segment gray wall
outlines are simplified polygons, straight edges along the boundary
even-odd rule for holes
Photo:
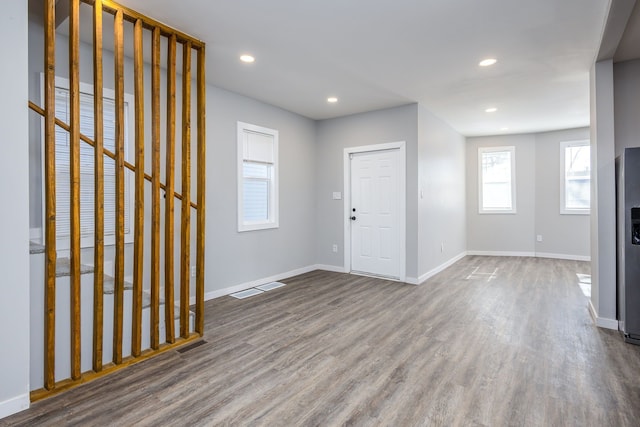
[[[234,93],[208,86],[207,91],[207,202],[206,287],[207,292],[270,276],[315,264],[316,185],[315,166],[316,159],[315,124],[312,120]],[[237,229],[236,144],[237,120],[279,130],[279,228],[239,233]]]
[[[535,250],[537,254],[560,255],[574,255],[585,258],[590,256],[590,215],[560,214],[560,180],[560,143],[566,141],[589,140],[589,128],[574,129],[536,134],[535,143],[536,159],[535,234],[544,237],[542,242],[535,242]]]
[[[615,164],[614,84],[613,67],[612,60],[604,60],[594,64],[590,72],[591,148],[592,176],[592,185],[591,234],[591,267],[592,273],[591,302],[595,311],[597,325],[604,326],[602,318],[608,326],[617,330],[616,313],[616,247]],[[633,112],[618,112],[622,114],[633,114]]]
[[[560,215],[560,142],[589,139],[589,128],[574,129],[533,134],[510,135],[472,138],[467,138],[467,202],[468,250],[486,252],[512,252],[544,256],[555,256],[585,259],[590,256],[590,244],[589,215]],[[516,146],[516,214],[478,214],[478,146]],[[542,242],[536,242],[536,235],[542,235]]]
[[[626,147],[636,147],[640,146],[640,60],[635,60],[613,64],[614,91],[614,106],[615,114],[614,118],[615,130],[615,153],[616,157],[620,155]]]
[[[535,250],[535,138],[532,133],[524,135],[514,135],[468,138],[466,150],[467,168],[467,249],[471,251],[508,252],[532,254]],[[478,148],[488,146],[515,146],[516,180],[516,214],[479,214],[478,203]]]
[[[407,236],[406,247],[406,277],[417,278],[418,228],[417,188],[418,184],[418,148],[417,103],[404,106],[317,122],[317,153],[315,161],[316,177],[316,207],[317,211],[316,232],[316,259],[318,263],[342,268],[344,264],[344,250],[343,200],[332,200],[332,192],[338,191],[343,192],[343,162],[344,148],[400,141],[405,141],[407,162],[406,232]],[[339,249],[337,253],[332,252],[332,244],[337,244]]]
[[[418,108],[418,166],[419,170],[418,213],[419,220],[418,233],[418,277],[422,276],[466,251],[467,231],[466,227],[465,156],[465,138],[421,105]]]
[[[0,192],[11,201],[0,210],[0,233],[2,240],[0,247],[0,269],[2,276],[0,283],[0,336],[3,342],[0,346],[0,418],[28,407],[29,403],[29,236],[28,211],[29,205],[28,193],[28,112],[27,108],[28,92],[28,57],[27,2],[23,0],[7,0],[2,3],[3,10],[0,16],[0,32],[7,42],[0,46],[0,57],[10,58],[0,70],[0,81],[2,96],[0,103],[0,124],[3,153],[0,157]]]

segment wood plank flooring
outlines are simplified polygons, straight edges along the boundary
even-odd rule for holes
[[[576,273],[589,273],[589,263],[535,258],[508,258],[468,256],[420,286],[330,272],[317,271],[281,281],[288,285],[241,301],[226,296],[206,303],[205,343],[181,354],[174,350],[53,398],[36,403],[28,410],[0,421],[0,426],[17,425],[181,425],[324,426],[345,425],[420,426],[424,425],[469,426],[640,426],[640,347],[625,344],[617,332],[596,328],[588,314],[587,302],[577,283]]]

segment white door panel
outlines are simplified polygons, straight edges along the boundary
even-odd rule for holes
[[[351,216],[355,218],[351,222],[351,263],[352,271],[395,278],[400,278],[400,235],[399,206],[400,200],[399,159],[400,154],[398,149],[391,150],[355,153],[351,157]]]

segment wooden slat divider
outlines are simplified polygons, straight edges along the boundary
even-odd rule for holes
[[[158,350],[146,350],[142,352],[140,356],[136,358],[130,357],[123,358],[122,362],[118,365],[111,363],[105,365],[102,371],[97,373],[90,371],[83,373],[82,377],[78,380],[66,379],[56,383],[56,388],[51,390],[42,389],[30,391],[30,397],[32,403],[54,395],[95,379],[103,377],[125,367],[133,365],[146,360],[157,355],[168,351],[177,349],[190,343],[200,340],[201,338],[198,334],[192,333],[187,339],[179,338],[173,343],[161,345]]]
[[[69,0],[69,124],[55,118],[55,0],[44,0],[45,16],[44,89],[44,109],[29,101],[29,107],[44,117],[45,148],[44,152],[45,176],[45,333],[44,388],[30,394],[36,399],[64,390],[202,336],[204,327],[205,163],[206,125],[205,104],[205,60],[204,43],[170,27],[109,0]],[[55,177],[56,125],[69,132],[70,158],[70,294],[71,378],[55,382],[56,221],[56,188]],[[81,266],[80,140],[94,147],[94,254],[92,372],[81,373]],[[115,161],[115,233],[113,343],[112,363],[103,365],[104,316],[105,212],[104,155]],[[90,138],[80,132],[80,3],[89,4],[93,9],[93,92],[94,138]],[[125,241],[125,168],[135,172],[135,187],[133,261],[132,343],[131,356],[123,357]],[[106,148],[104,123],[103,20],[104,12],[114,15],[114,36],[115,148],[113,152]],[[135,146],[135,165],[126,161],[125,143],[126,135],[124,80],[124,21],[133,22]],[[151,182],[151,216],[150,281],[151,285],[150,334],[151,349],[142,350],[142,327],[144,244],[144,199],[145,180]],[[151,175],[144,172],[144,76],[143,37],[144,29],[152,30],[151,49]],[[181,195],[175,191],[176,52],[178,42],[182,44],[182,70]],[[166,119],[166,184],[161,183],[161,108],[160,103],[161,39],[164,35],[168,41]],[[175,338],[174,317],[175,197],[181,201],[180,248],[180,338]],[[189,310],[191,266],[191,208],[196,209],[196,334],[191,334]],[[161,290],[161,190],[165,191],[164,260],[164,281],[166,344],[161,343],[159,333]],[[191,146],[191,86],[193,49],[197,55],[197,148],[193,166]],[[196,167],[197,203],[191,201],[192,167]]]
[[[156,20],[151,18],[111,0],[103,0],[103,7],[104,11],[115,15],[117,11],[122,11],[124,19],[133,23],[138,20],[142,20],[144,28],[152,30],[155,28],[159,28],[163,36],[170,37],[175,34],[178,42],[182,43],[190,41],[193,47],[199,49],[200,47],[204,47],[205,43],[197,39]],[[82,0],[84,3],[93,4],[95,0]]]
[[[176,38],[173,34],[168,40],[167,65],[167,89],[166,122],[166,168],[165,173],[166,191],[169,195],[174,192],[175,162],[175,132],[176,110]],[[165,318],[166,342],[171,343],[175,342],[174,319],[174,201],[172,197],[165,197],[165,228],[164,232],[165,242]]]
[[[135,199],[134,230],[133,279],[132,330],[132,354],[135,358],[140,355],[141,349],[142,321],[143,267],[144,229],[144,100],[144,86],[143,75],[144,71],[142,21],[137,19],[134,26],[134,60],[135,138],[135,163],[136,167],[135,178]]]
[[[44,389],[53,390],[55,386],[55,301],[56,279],[56,179],[55,156],[55,0],[44,0],[45,27],[44,72],[44,133],[45,137],[44,160],[45,224],[45,232],[44,239],[46,256],[45,269],[44,345]]]
[[[29,101],[28,105],[30,109],[44,117],[44,109]],[[55,125],[66,131],[70,129],[68,124],[56,118],[55,121]],[[81,133],[79,139],[95,148],[95,142],[91,139]],[[104,155],[114,160],[116,159],[116,154],[105,148],[103,148]],[[127,161],[123,162],[125,168],[129,169],[130,171],[135,172],[135,166]],[[166,185],[160,182],[160,188],[165,191],[165,195],[172,193],[166,189]],[[174,191],[173,194],[176,199],[181,200],[183,198],[181,194]],[[144,178],[149,182],[153,181],[151,175],[145,173]],[[190,206],[194,209],[198,208],[196,203],[190,201]]]
[[[180,334],[185,339],[189,334],[189,294],[190,288],[189,284],[190,276],[190,211],[189,207],[191,179],[191,97],[191,60],[192,50],[190,42],[186,42],[183,46],[182,100],[182,150],[181,154],[182,162],[181,166],[182,174],[182,192],[183,196],[181,214],[181,244],[180,251],[181,255],[180,272]]]
[[[79,51],[79,0],[70,0],[69,27],[69,105],[70,127],[69,138],[70,160],[70,330],[71,379],[80,379],[81,371],[81,325],[80,252],[80,141],[79,137],[80,127]]]
[[[113,352],[113,363],[118,364],[122,363],[123,317],[124,271],[125,254],[124,249],[124,182],[125,178],[124,173],[124,133],[125,129],[124,116],[124,79],[123,14],[119,10],[115,15],[114,24],[115,110],[115,162],[116,174],[115,178],[116,194],[115,208],[116,212],[115,237],[114,290]]]
[[[154,28],[152,35],[152,175],[152,192],[151,233],[151,266],[150,279],[151,285],[150,338],[151,349],[159,349],[159,317],[160,295],[160,183],[160,59],[160,28]]]
[[[205,53],[204,46],[197,51],[197,169],[197,203],[198,205],[196,231],[196,314],[195,331],[202,336],[204,332],[204,268],[205,260],[204,256],[205,252],[205,198],[206,182],[205,178],[206,152],[206,137],[205,133],[206,123],[206,99],[205,68]]]
[[[101,0],[95,0],[93,11],[93,61],[94,83],[94,211],[94,281],[93,318],[93,338],[92,367],[95,372],[102,371],[103,343],[104,259],[104,155],[103,151],[104,143],[103,85],[104,85],[103,77],[102,40],[103,16]]]

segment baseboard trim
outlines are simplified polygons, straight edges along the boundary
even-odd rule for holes
[[[345,273],[345,270],[343,266],[337,266],[321,264],[317,264],[313,267],[317,270],[330,271],[330,272]]]
[[[603,318],[598,316],[597,312],[590,299],[588,305],[589,312],[597,327],[614,330],[618,330],[619,329],[618,325],[618,321],[615,319]]]
[[[0,403],[0,419],[7,417],[11,415],[29,408],[30,404],[30,397],[28,393],[26,394],[20,395],[4,401]]]
[[[264,278],[253,280],[229,287],[208,292],[205,293],[204,297],[205,301],[228,295],[233,293],[238,292],[264,284],[313,271],[319,269],[317,265],[312,265],[281,273]],[[196,304],[195,297],[190,297],[190,305]]]
[[[548,253],[536,252],[535,255],[537,257],[544,258],[561,259],[565,260],[584,261],[591,262],[591,256],[586,256],[566,254]]]
[[[581,261],[585,261],[589,262],[591,260],[590,256],[586,256],[567,254],[536,252],[528,252],[506,251],[485,251],[469,250],[466,255],[489,256],[521,257],[530,257],[545,258],[569,260]]]
[[[515,257],[535,257],[535,252],[527,252],[505,251],[487,251],[469,250],[466,255],[489,256],[494,256]]]
[[[419,285],[423,283],[432,277],[449,267],[463,258],[468,255],[466,251],[457,255],[425,273],[418,278],[406,278],[406,283],[417,285]]]

